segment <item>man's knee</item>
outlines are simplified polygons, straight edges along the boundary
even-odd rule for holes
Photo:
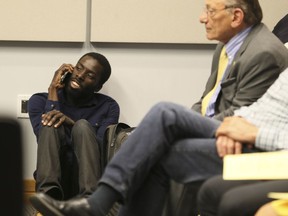
[[[176,104],[172,102],[160,102],[155,105],[152,108],[149,113],[151,119],[159,119],[160,117],[160,122],[165,122],[169,124],[174,124],[175,120],[177,117],[179,113],[183,114],[183,109],[185,109],[183,106]]]
[[[158,103],[154,105],[151,109],[152,114],[153,112],[157,112],[156,113],[168,111],[172,109],[172,108],[176,105],[170,102],[158,102]]]
[[[218,211],[218,215],[221,216],[227,216],[236,215],[234,216],[241,215],[244,211],[245,213],[244,209],[249,207],[250,206],[245,203],[245,197],[244,199],[241,195],[241,193],[237,193],[241,191],[239,191],[236,193],[233,190],[226,192],[223,196],[219,205]]]
[[[91,146],[88,148],[92,148],[93,146],[97,146],[98,140],[97,141],[96,131],[88,121],[84,119],[83,119],[76,121],[73,127],[71,132],[72,140],[74,147],[78,145],[83,147],[86,146]]]
[[[85,127],[90,127],[91,125],[88,121],[84,119],[81,119],[77,121],[73,124],[75,125],[72,127],[76,129],[74,130],[80,130],[84,128],[85,130]]]
[[[201,213],[207,211],[207,210],[210,211],[214,212],[218,209],[215,209],[219,201],[219,198],[215,192],[215,179],[210,179],[205,182],[202,185],[198,192],[197,197],[197,201],[198,209],[199,209]]]
[[[42,126],[40,130],[40,133],[49,133],[53,132],[53,134],[56,129],[57,131],[57,128],[49,126]]]
[[[81,119],[77,121],[74,124],[74,125],[72,129],[72,134],[77,134],[82,135],[80,134],[85,134],[90,131],[91,131],[92,127],[90,123],[86,120],[85,119]]]
[[[56,134],[62,135],[64,133],[63,126],[61,126],[57,128],[56,128],[52,126],[42,126],[40,130],[39,136],[41,137],[52,136]]]

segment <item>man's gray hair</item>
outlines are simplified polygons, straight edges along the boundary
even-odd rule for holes
[[[244,22],[249,25],[253,25],[261,23],[263,16],[261,7],[258,0],[226,0],[226,3],[225,3],[227,7],[236,8],[240,8],[244,13]]]

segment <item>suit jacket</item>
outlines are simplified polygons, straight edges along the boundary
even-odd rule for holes
[[[288,14],[282,18],[275,26],[272,32],[281,40],[284,44],[288,42]]]
[[[235,110],[242,106],[246,106],[251,104],[263,95],[269,87],[277,78],[282,71],[288,67],[288,50],[274,34],[262,23],[253,27],[236,54],[221,84],[221,90],[216,101],[215,108],[215,114],[214,118],[221,120],[225,117],[233,115]],[[200,100],[191,107],[198,112],[201,112],[201,105],[203,97],[213,88],[217,77],[218,64],[221,50],[224,44],[220,42],[217,46],[213,57],[211,74],[206,84],[205,90]]]

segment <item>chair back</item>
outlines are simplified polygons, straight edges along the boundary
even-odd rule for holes
[[[0,174],[1,178],[0,189],[0,193],[2,197],[0,207],[1,215],[18,216],[22,216],[24,207],[23,202],[23,183],[22,172],[23,168],[22,157],[22,140],[21,129],[19,124],[16,119],[12,119],[5,117],[0,117]]]

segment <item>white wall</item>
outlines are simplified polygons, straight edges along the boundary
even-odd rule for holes
[[[48,86],[56,69],[63,63],[70,63],[75,64],[80,57],[85,53],[89,51],[95,51],[104,54],[109,60],[112,66],[112,76],[100,92],[110,95],[120,103],[121,113],[120,120],[134,126],[136,126],[151,106],[158,102],[163,100],[176,102],[189,107],[201,96],[207,78],[210,72],[211,61],[213,52],[215,45],[173,45],[101,44],[91,44],[49,43],[17,42],[0,42],[0,65],[1,87],[0,96],[1,100],[0,105],[0,115],[8,115],[16,118],[17,108],[17,95],[30,95],[36,92],[47,91]],[[36,163],[36,154],[37,144],[30,124],[29,119],[18,119],[23,127],[24,171],[24,179],[32,178]]]
[[[0,97],[0,115],[8,115],[16,118],[17,108],[17,95],[30,95],[36,92],[46,91],[55,70],[63,63],[70,63],[75,64],[81,55],[89,51],[96,51],[105,55],[109,60],[112,66],[112,76],[101,91],[113,97],[119,102],[121,109],[120,121],[136,126],[150,107],[159,101],[167,100],[179,103],[189,107],[201,96],[206,80],[209,75],[213,52],[215,45],[211,44],[201,45],[167,45],[112,44],[107,44],[101,43],[92,45],[88,43],[81,44],[69,43],[14,42],[2,41],[0,44],[0,74],[1,78]],[[35,168],[36,160],[36,149],[37,147],[30,123],[28,119],[18,119],[23,127],[24,155],[24,179],[32,178],[32,174]],[[278,20],[286,13],[286,0],[279,1],[277,5],[270,6],[271,0],[260,0],[263,5],[264,17],[263,21],[271,28],[276,24],[274,19],[269,19],[272,17]],[[90,15],[91,0],[87,0],[87,12],[86,41],[90,41]],[[201,35],[204,32],[195,32],[195,34]],[[272,12],[271,9],[278,11],[277,13]],[[5,32],[5,28],[2,28],[2,32]]]

